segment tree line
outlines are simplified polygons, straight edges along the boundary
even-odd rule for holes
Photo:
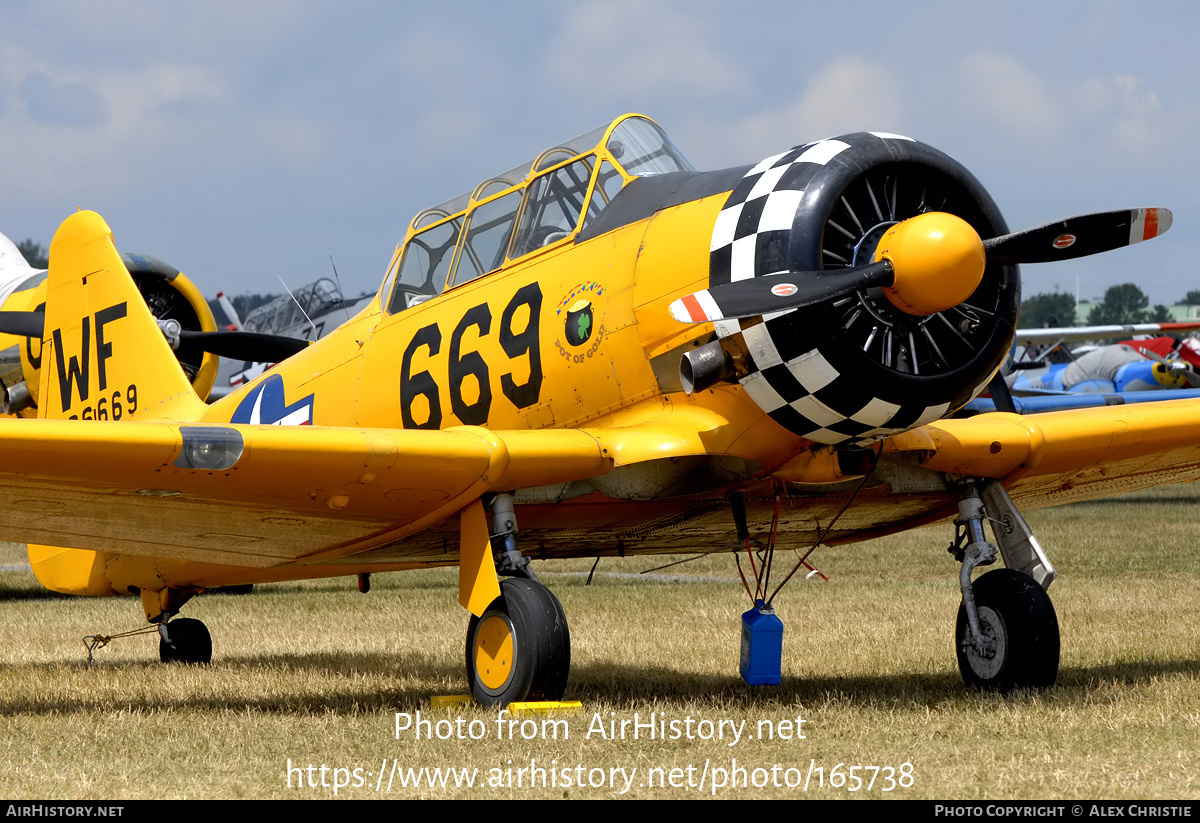
[[[26,239],[16,244],[18,250],[32,268],[39,269],[43,269],[48,268],[49,263],[48,258],[48,249],[44,248],[41,244],[34,241],[30,238]]]
[[[1168,322],[1173,319],[1168,307],[1160,304],[1151,307],[1149,299],[1135,283],[1125,283],[1108,288],[1099,304],[1094,305],[1085,318],[1076,316],[1076,302],[1074,296],[1060,292],[1035,295],[1022,302],[1017,325],[1023,328],[1063,327],[1079,325],[1103,325]],[[1200,290],[1191,290],[1174,305],[1200,305]]]

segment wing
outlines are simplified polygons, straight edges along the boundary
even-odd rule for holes
[[[1015,500],[1030,508],[1096,498],[1154,485],[1200,478],[1200,399],[1184,399],[1054,412],[1032,417],[997,413],[956,420],[945,420],[889,438],[884,451],[909,454],[924,470],[1002,480]]]
[[[0,420],[0,525],[8,539],[118,553],[251,566],[332,559],[353,554],[381,542],[396,540],[450,516],[491,489],[535,486],[603,473],[608,465],[595,438],[577,431],[518,432],[503,436],[475,427],[440,431],[264,426],[204,426],[162,423]]]
[[[94,573],[117,587],[68,585],[75,593],[111,593],[137,583],[119,569],[122,556],[157,558],[155,565],[138,567],[161,581],[203,586],[459,563],[459,515],[492,491],[527,490],[521,516],[522,542],[540,558],[709,550],[734,536],[726,497],[731,486],[747,490],[751,524],[769,523],[776,477],[738,477],[722,461],[734,443],[713,441],[719,421],[678,420],[652,420],[620,428],[497,432],[470,427],[439,431],[72,421],[0,421],[0,522],[12,539],[99,551]],[[944,478],[946,474],[1000,479],[1023,507],[1036,508],[1200,477],[1200,404],[1197,399],[1021,416],[995,413],[932,424],[883,440],[878,468],[859,494],[857,477],[837,474],[853,462],[834,459],[826,470],[814,454],[813,473],[780,469],[791,499],[780,522],[781,547],[810,545],[820,529],[826,543],[852,542],[953,516],[958,498]],[[598,482],[626,483],[660,477],[698,479],[711,490],[682,499],[618,499]],[[575,486],[594,486],[589,494],[565,491]],[[716,470],[728,471],[719,484],[712,481]]]

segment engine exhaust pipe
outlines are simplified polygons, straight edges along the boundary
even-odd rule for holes
[[[686,352],[680,362],[680,381],[685,392],[690,395],[709,388],[719,382],[730,380],[734,377],[735,372],[731,359],[722,346],[721,341],[717,340]]]

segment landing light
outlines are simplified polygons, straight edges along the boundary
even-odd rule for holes
[[[242,455],[244,444],[241,434],[235,430],[222,427],[181,427],[180,431],[183,441],[181,451],[173,465],[182,468],[209,470],[222,470],[232,467]]]

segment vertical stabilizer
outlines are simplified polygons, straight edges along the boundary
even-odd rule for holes
[[[196,420],[204,413],[204,403],[198,399],[116,250],[109,227],[100,215],[86,210],[72,215],[58,229],[51,243],[39,400],[39,417],[93,420],[157,419]]]

